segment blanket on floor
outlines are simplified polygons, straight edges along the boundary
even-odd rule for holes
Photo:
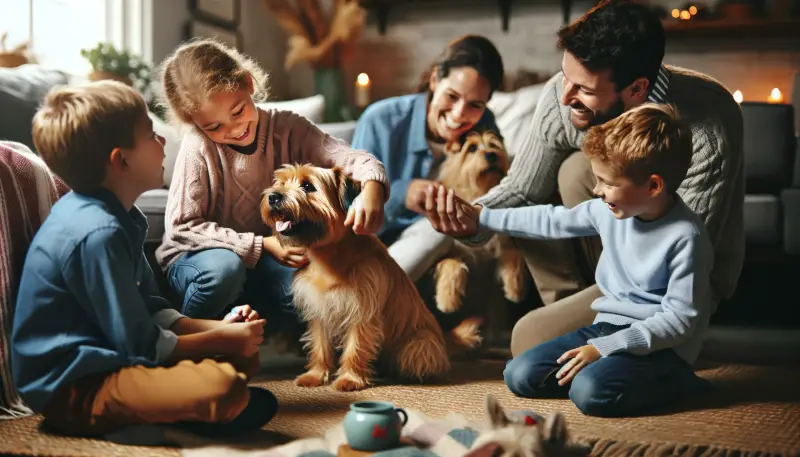
[[[431,420],[418,411],[406,410],[409,419],[403,429],[402,435],[409,444],[395,449],[373,453],[373,457],[463,457],[467,452],[478,435],[477,428],[462,416],[453,414],[442,420]],[[262,450],[243,450],[231,445],[226,446],[216,445],[181,449],[181,457],[229,457],[233,456],[244,457],[336,457],[339,446],[347,442],[342,422],[325,432],[322,437],[296,440],[286,444]]]
[[[51,172],[42,159],[20,143],[0,141],[0,418],[21,417],[32,413],[19,397],[13,383],[10,364],[10,342],[17,288],[28,247],[41,224],[49,213],[51,206],[70,189]]]

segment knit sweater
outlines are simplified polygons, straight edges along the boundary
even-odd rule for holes
[[[236,253],[249,268],[253,268],[262,254],[263,236],[270,236],[270,229],[261,221],[260,208],[261,192],[273,184],[273,172],[283,164],[308,163],[322,167],[340,166],[357,181],[364,182],[372,180],[382,183],[388,198],[389,188],[382,163],[369,153],[352,149],[347,143],[323,132],[304,117],[285,111],[259,109],[256,151],[251,154],[240,153],[228,146],[215,143],[204,134],[193,128],[183,138],[170,188],[165,217],[165,232],[161,246],[156,250],[156,258],[161,268],[165,270],[178,258],[186,253],[212,248],[228,249]]]
[[[710,77],[690,70],[667,66],[670,73],[667,101],[676,107],[683,119],[688,122],[692,134],[693,154],[688,174],[677,192],[686,203],[705,223],[715,251],[714,268],[711,275],[713,303],[732,297],[741,271],[744,257],[744,241],[743,218],[744,190],[743,155],[742,149],[743,121],[741,110],[727,89]],[[560,105],[563,89],[563,75],[559,72],[545,84],[524,145],[516,154],[507,177],[475,203],[490,208],[502,208],[532,205],[543,202],[556,190],[559,167],[570,154],[581,149],[585,132],[577,130],[570,121],[570,107]],[[464,241],[474,244],[485,243],[491,234],[484,230]]]

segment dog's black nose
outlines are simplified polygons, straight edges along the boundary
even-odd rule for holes
[[[486,154],[485,152],[485,157],[486,161],[490,164],[495,164],[498,160],[498,156],[496,153],[492,152],[487,152]]]
[[[268,196],[268,202],[271,206],[275,206],[279,204],[283,201],[283,195],[279,193],[270,193]]]

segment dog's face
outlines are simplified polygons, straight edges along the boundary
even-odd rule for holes
[[[346,229],[344,223],[349,206],[360,190],[360,186],[339,167],[329,169],[306,165],[284,165],[275,172],[273,185],[262,193],[261,210],[262,220],[271,227],[282,245],[312,247],[333,243],[342,237]]]
[[[447,187],[463,187],[467,185],[473,189],[477,196],[482,195],[499,183],[509,170],[510,160],[502,140],[496,131],[488,129],[469,131],[458,141],[448,143],[445,148],[446,159],[441,168],[440,179]]]

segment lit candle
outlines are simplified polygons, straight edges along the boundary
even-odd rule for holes
[[[680,18],[680,10],[676,9],[673,9],[671,13],[672,17],[676,19]]]
[[[741,103],[743,100],[743,95],[741,91],[737,90],[736,90],[733,95],[734,100],[738,103]]]
[[[683,20],[688,20],[692,17],[691,16],[690,12],[686,10],[682,10],[680,13],[680,18]]]
[[[783,101],[783,97],[781,91],[777,88],[773,88],[767,100],[768,102],[773,103],[782,103]]]
[[[357,77],[354,96],[355,100],[355,105],[360,108],[365,108],[370,102],[370,88],[371,82],[368,75],[365,73],[360,73]]]

